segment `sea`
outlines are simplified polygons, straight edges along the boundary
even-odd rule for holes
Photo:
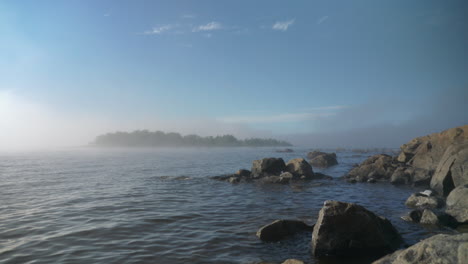
[[[334,200],[357,203],[390,220],[403,237],[407,246],[436,233],[451,231],[425,228],[418,224],[405,222],[400,217],[411,211],[403,204],[410,194],[424,189],[405,186],[394,186],[388,183],[362,183],[352,184],[339,179],[356,164],[377,153],[372,151],[337,150],[338,165],[325,169],[314,168],[314,171],[333,176],[334,180],[317,180],[299,184],[282,185],[276,184],[244,183],[235,184],[214,180],[209,177],[233,173],[241,168],[250,169],[253,160],[269,157],[282,157],[285,161],[306,156],[311,149],[294,147],[292,153],[278,153],[276,148],[224,148],[102,149],[86,147],[26,152],[0,152],[0,264],[25,263],[104,263],[278,263],[293,257],[309,263],[367,263],[371,260],[359,259],[314,258],[311,253],[311,232],[300,233],[279,242],[263,242],[255,236],[259,228],[277,219],[297,219],[313,225],[325,200]]]

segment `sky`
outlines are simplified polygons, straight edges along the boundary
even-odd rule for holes
[[[100,0],[64,1],[0,0],[0,149],[33,148],[86,145],[101,133],[147,129],[206,135],[232,134],[240,138],[253,137],[271,137],[288,140],[297,146],[318,147],[397,147],[414,137],[468,124],[468,2],[461,0],[446,1],[414,0],[377,1],[373,0],[333,1],[188,1]]]

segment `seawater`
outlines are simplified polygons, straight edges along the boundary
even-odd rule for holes
[[[315,259],[310,252],[311,233],[303,233],[277,243],[264,243],[254,235],[260,227],[277,219],[299,219],[313,225],[325,200],[335,200],[357,203],[380,215],[389,218],[409,245],[440,231],[426,229],[417,224],[405,222],[399,218],[410,210],[404,206],[405,199],[419,188],[397,187],[385,183],[367,184],[350,184],[338,179],[313,181],[298,185],[266,185],[247,183],[231,184],[210,179],[210,177],[234,172],[241,168],[250,169],[253,160],[268,157],[281,157],[286,160],[305,156],[310,149],[295,148],[293,153],[276,153],[274,148],[205,148],[183,149],[101,149],[80,148],[64,150],[0,153],[0,263],[221,263],[238,263],[281,262],[289,258],[297,258],[312,263],[356,262],[352,260]],[[353,165],[376,153],[359,153],[351,151],[337,151],[339,165],[318,171],[338,178],[350,170]]]

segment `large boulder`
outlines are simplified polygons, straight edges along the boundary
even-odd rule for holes
[[[312,168],[311,166],[305,159],[301,158],[297,158],[289,161],[286,165],[286,170],[292,174],[293,176],[298,177],[305,176],[306,178],[310,178],[314,177],[314,173]]]
[[[446,208],[446,213],[452,216],[460,223],[468,223],[468,184],[466,185],[460,186],[454,189],[448,196],[446,200],[447,210]]]
[[[448,195],[454,188],[468,183],[468,142],[462,144],[453,144],[449,146],[446,150],[437,167],[435,173],[430,182],[431,188],[444,195]]]
[[[336,201],[326,201],[319,213],[318,219],[313,231],[312,238],[312,253],[316,256],[332,255],[339,256],[357,256],[368,255],[381,256],[397,249],[403,240],[388,219],[378,216],[361,206],[355,204]]]
[[[391,156],[384,154],[379,154],[370,157],[363,162],[358,166],[354,168],[350,171],[346,177],[349,179],[354,179],[359,182],[366,182],[369,178],[380,179],[390,179],[395,171],[395,167],[393,164],[393,159]]]
[[[315,152],[310,152],[306,155],[310,160],[311,165],[316,167],[325,168],[336,165],[338,164],[337,160],[336,153],[328,153],[317,151],[313,151]]]
[[[443,199],[440,198],[436,196],[430,195],[430,196],[420,193],[414,193],[406,200],[405,205],[410,208],[427,209],[425,208],[433,209],[442,207],[444,204]]]
[[[405,160],[410,165],[416,168],[420,168],[429,171],[434,171],[438,165],[447,148],[453,144],[461,144],[468,141],[468,124],[463,126],[449,129],[440,133],[435,133],[425,136],[416,138],[405,144],[400,147],[401,151],[407,157],[404,159],[399,157],[399,160]]]
[[[465,234],[451,235],[439,234],[426,239],[406,249],[397,251],[372,263],[374,264],[414,264],[418,263],[433,264],[463,264],[468,263],[468,233],[463,233]]]
[[[294,235],[295,233],[303,231],[312,231],[313,227],[308,225],[301,221],[295,220],[277,220],[273,222],[260,228],[256,234],[261,240],[266,241],[277,241],[283,239],[288,236]]]
[[[283,159],[281,158],[263,158],[265,159],[257,160],[253,161],[251,172],[251,174],[253,178],[257,178],[274,175],[279,175],[286,170],[286,164],[285,164]]]

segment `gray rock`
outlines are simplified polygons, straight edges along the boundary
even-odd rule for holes
[[[297,158],[289,161],[286,165],[286,171],[290,172],[293,176],[298,177],[304,176],[307,178],[313,178],[314,174],[313,170],[311,166],[305,159],[301,158]]]
[[[432,211],[428,209],[424,209],[421,218],[419,222],[422,224],[431,225],[438,225],[440,224],[439,219],[439,217]]]
[[[243,169],[238,170],[235,174],[240,176],[241,177],[247,177],[247,178],[251,176],[251,172],[249,170]]]
[[[395,170],[392,165],[393,165],[393,160],[391,156],[383,154],[378,154],[380,155],[375,155],[370,157],[363,162],[357,167],[353,168],[348,174],[345,178],[352,178],[359,182],[366,182],[369,178],[380,179],[390,179]]]
[[[305,231],[312,231],[313,227],[308,225],[301,221],[295,220],[277,220],[273,222],[260,228],[256,234],[261,240],[266,241],[278,241],[285,238],[285,237],[293,235],[298,232]]]
[[[414,264],[418,263],[431,264],[463,264],[468,263],[468,233],[453,235],[448,235],[442,234],[433,236],[418,243],[406,249],[397,251],[372,263],[375,264]]]
[[[279,179],[279,183],[284,184],[286,184],[290,182],[293,178],[293,174],[289,172],[286,172],[281,174]]]
[[[310,159],[310,163],[311,165],[316,167],[325,168],[336,165],[338,164],[337,160],[336,153],[328,153],[317,151],[312,152],[308,153],[307,157]]]
[[[406,215],[402,217],[401,218],[406,221],[411,222],[419,223],[421,219],[423,212],[422,210],[418,209],[414,210],[413,210]]]
[[[444,204],[442,199],[438,197],[432,196],[428,197],[419,193],[414,193],[406,200],[405,205],[410,208],[419,208],[423,209],[427,208],[431,209],[438,208],[442,207]]]
[[[468,184],[466,185],[460,186],[454,189],[448,196],[446,202],[447,208],[446,213],[452,216],[460,223],[468,223]]]
[[[228,180],[229,183],[234,183],[232,184],[236,183],[239,183],[240,182],[240,178],[238,177],[230,177]]]
[[[286,170],[286,166],[282,158],[265,158],[264,159],[258,160],[253,161],[251,172],[251,173],[254,178],[258,178],[268,176],[275,175],[279,175],[284,171]]]
[[[354,204],[335,201],[326,201],[319,213],[318,220],[314,228],[312,238],[312,253],[316,256],[332,255],[337,256],[354,256],[371,255],[380,256],[393,251],[398,248],[402,241],[400,236],[388,219],[378,216],[361,206]]]
[[[454,188],[468,183],[468,142],[463,144],[454,144],[449,146],[445,152],[435,171],[435,173],[431,180],[430,184],[431,188],[441,194],[447,196]]]
[[[390,182],[395,185],[409,184],[411,181],[411,176],[407,173],[405,172],[406,168],[404,167],[400,167],[395,170],[390,179]]]
[[[281,264],[306,264],[302,261],[297,259],[288,259]]]

